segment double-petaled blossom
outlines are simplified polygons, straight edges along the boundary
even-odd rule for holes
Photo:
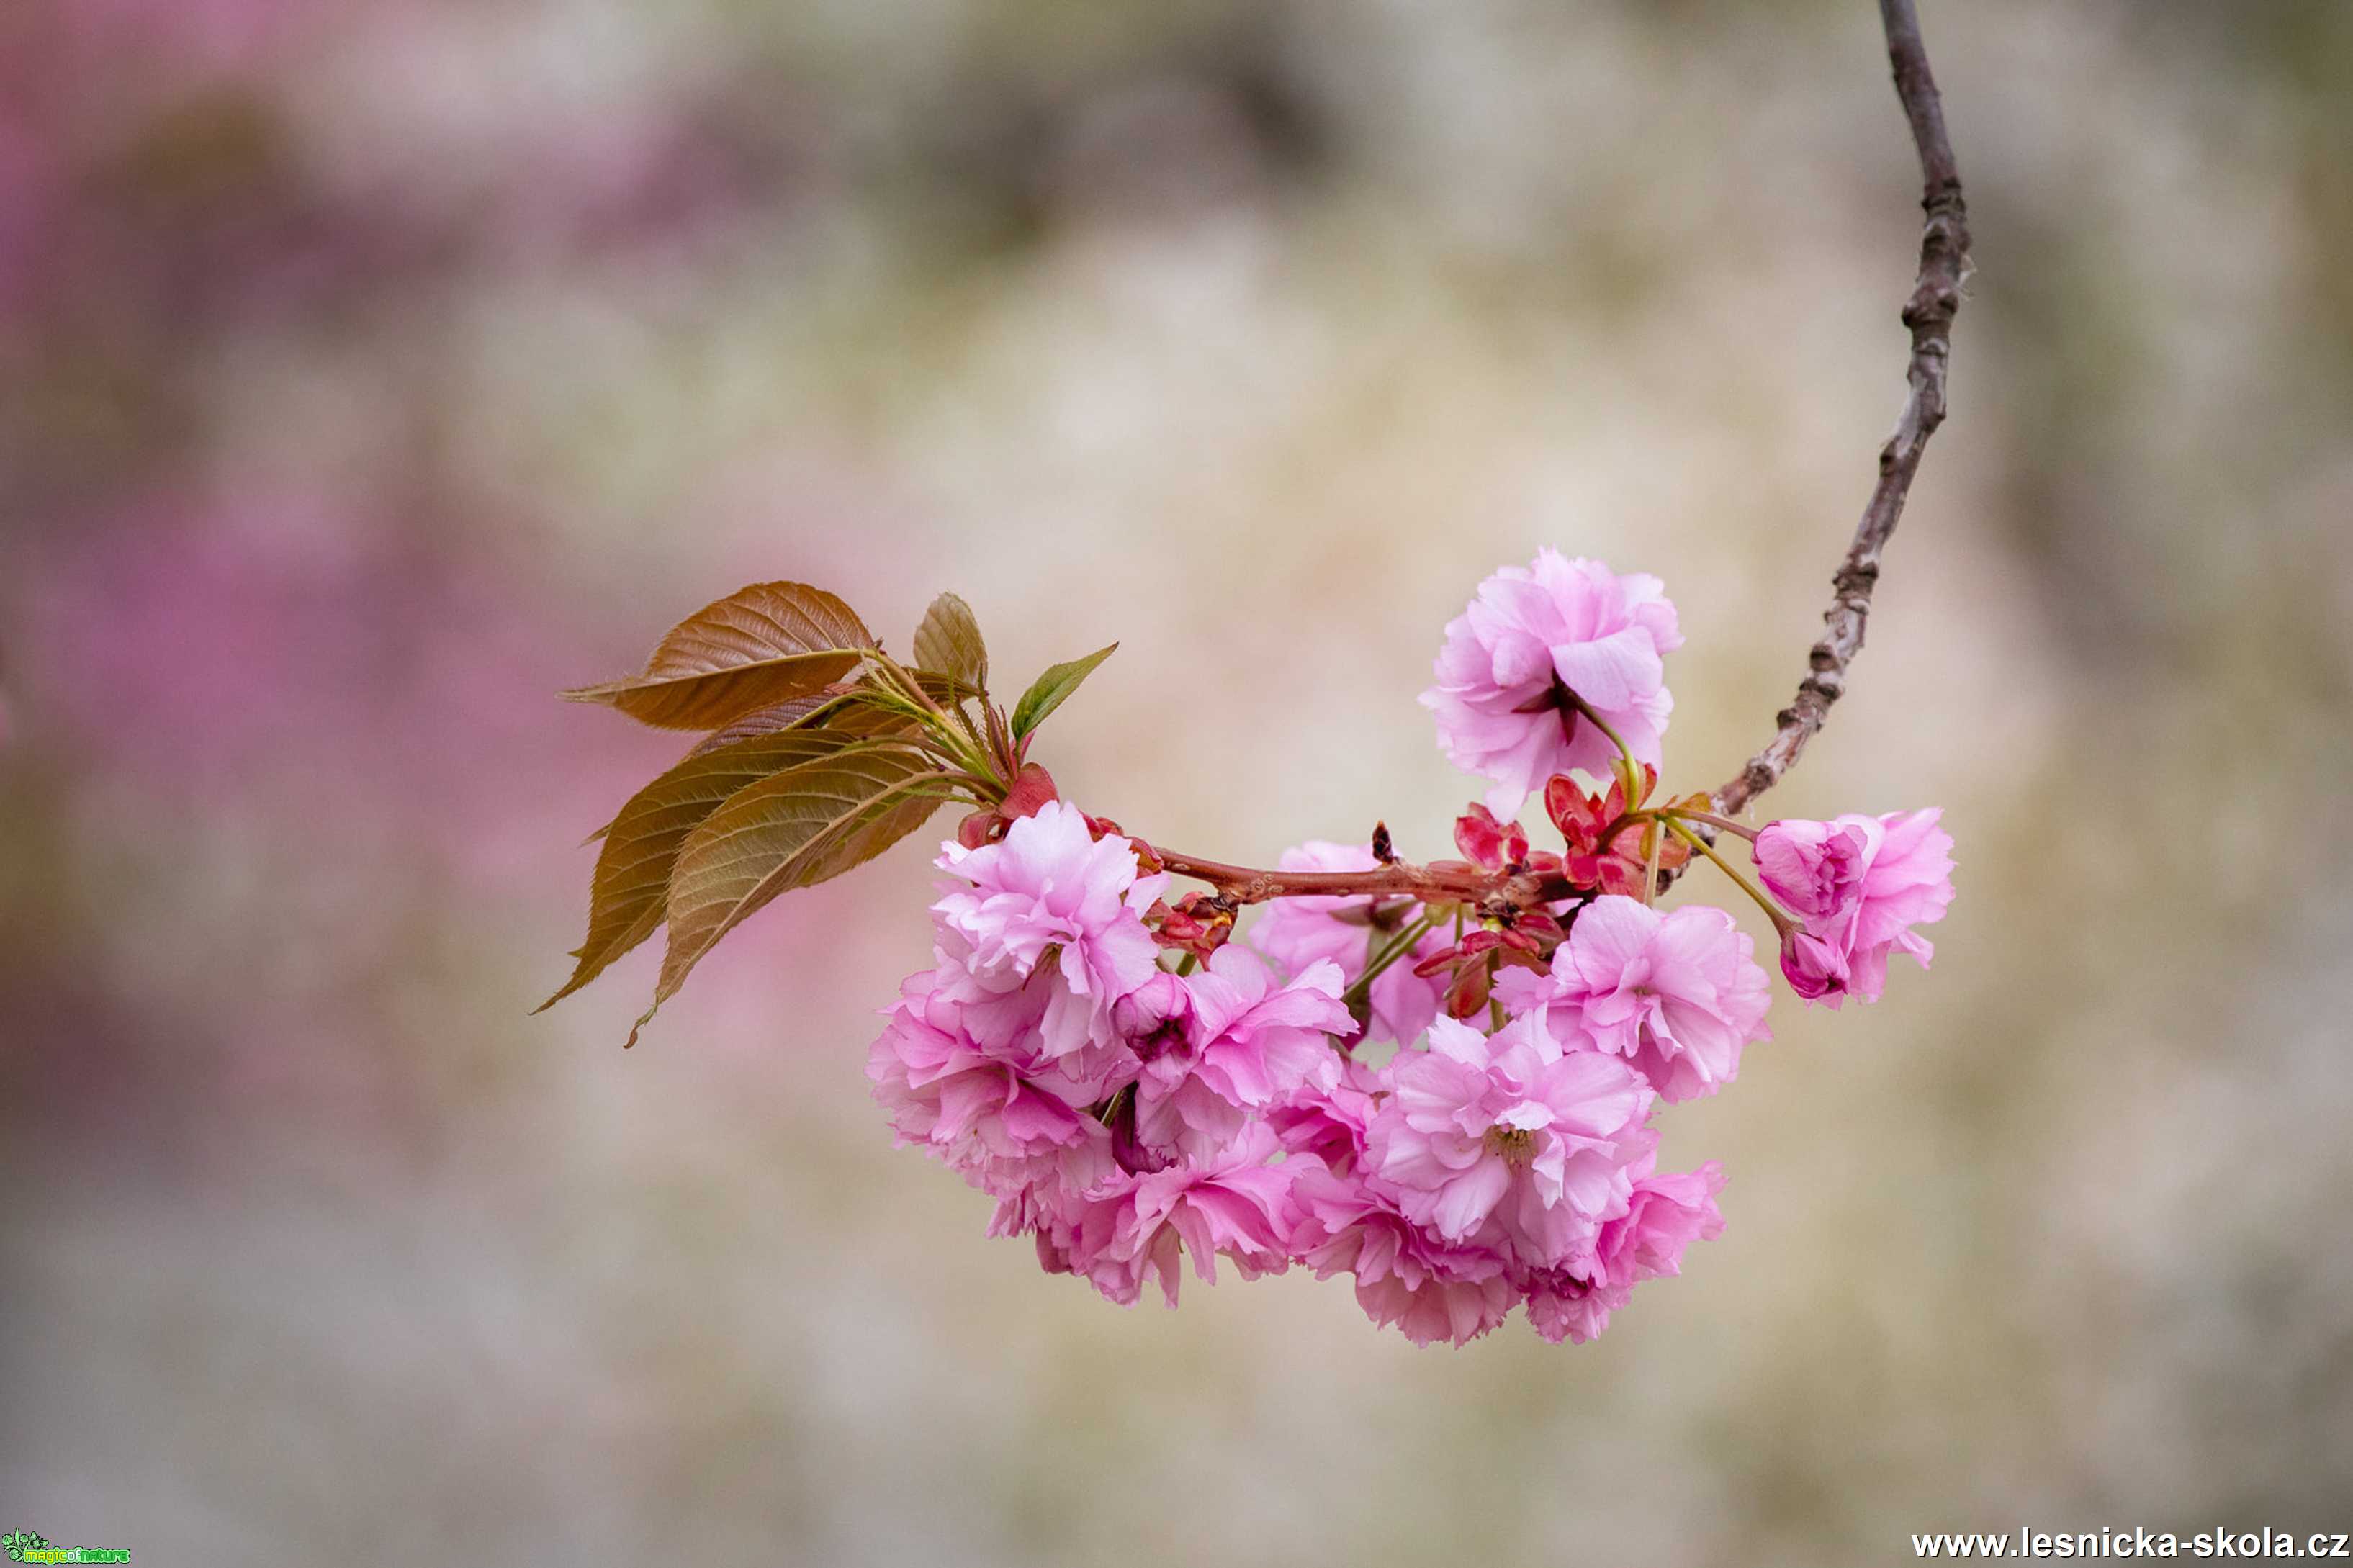
[[[1345,1270],[1354,1276],[1358,1304],[1377,1324],[1398,1326],[1414,1344],[1465,1343],[1496,1328],[1519,1299],[1503,1256],[1490,1246],[1448,1244],[1407,1218],[1398,1203],[1397,1190],[1361,1171],[1335,1172],[1313,1156],[1302,1156],[1291,1195],[1297,1224],[1291,1242],[1296,1257],[1322,1280]]]
[[[939,995],[928,973],[911,977],[870,1053],[868,1075],[901,1142],[923,1144],[974,1184],[1001,1196],[1043,1183],[1081,1193],[1113,1171],[1107,1131],[1087,1110],[1134,1070],[1112,1053],[1082,1053],[1058,1059],[983,1047],[961,1028],[961,1010]],[[1092,1071],[1082,1074],[1074,1067],[1092,1058]]]
[[[1715,1238],[1724,1227],[1715,1199],[1725,1183],[1721,1165],[1710,1161],[1693,1173],[1652,1174],[1647,1160],[1634,1182],[1626,1214],[1604,1224],[1588,1271],[1581,1279],[1561,1271],[1541,1271],[1526,1279],[1528,1315],[1539,1334],[1550,1342],[1586,1342],[1605,1330],[1613,1312],[1630,1299],[1633,1285],[1649,1279],[1679,1274],[1682,1255],[1692,1241]]]
[[[1550,1037],[1542,1012],[1531,1012],[1491,1037],[1448,1018],[1433,1021],[1426,1051],[1400,1053],[1388,1069],[1391,1092],[1368,1128],[1366,1166],[1397,1191],[1401,1212],[1446,1243],[1463,1244],[1486,1237],[1506,1255],[1535,1267],[1569,1262],[1590,1247],[1603,1221],[1623,1213],[1630,1190],[1630,1166],[1647,1151],[1655,1136],[1642,1126],[1654,1097],[1627,1064],[1593,1050],[1565,1050]]]
[[[1382,1074],[1353,1057],[1344,1059],[1331,1079],[1305,1083],[1287,1100],[1268,1109],[1264,1119],[1288,1153],[1314,1157],[1335,1172],[1353,1170],[1364,1153],[1366,1131],[1387,1089]]]
[[[1315,963],[1281,985],[1274,984],[1263,962],[1245,950],[1221,949],[1189,980],[1193,1001],[1187,1033],[1193,1074],[1230,1104],[1258,1111],[1306,1081],[1336,1074],[1337,1061],[1329,1037],[1352,1033],[1355,1025],[1341,1002],[1343,981],[1336,964]]]
[[[1229,947],[1218,950],[1200,971],[1187,977],[1159,973],[1118,1005],[1118,1023],[1140,1066],[1135,1089],[1135,1131],[1143,1144],[1208,1155],[1234,1142],[1250,1117],[1293,1095],[1303,1084],[1335,1081],[1340,1063],[1329,1037],[1352,1034],[1356,1024],[1340,1000],[1343,982],[1336,965],[1320,960],[1283,984],[1274,984],[1262,960],[1246,950]]]
[[[1499,997],[1513,1013],[1541,1013],[1561,1037],[1628,1059],[1662,1098],[1672,1102],[1713,1094],[1736,1075],[1744,1046],[1770,1037],[1764,1021],[1769,1004],[1768,978],[1753,959],[1754,944],[1722,910],[1694,904],[1662,912],[1632,898],[1605,894],[1579,912],[1547,975],[1508,972],[1498,981]]]
[[[1710,1161],[1692,1172],[1658,1174],[1646,1168],[1636,1178],[1627,1214],[1606,1224],[1597,1252],[1596,1283],[1627,1288],[1646,1279],[1679,1275],[1683,1254],[1693,1241],[1712,1239],[1722,1232],[1723,1221],[1715,1201],[1725,1181],[1720,1163]]]
[[[1933,955],[1933,945],[1912,928],[1941,920],[1952,898],[1952,839],[1939,826],[1940,811],[1931,809],[1874,816],[1852,813],[1826,821],[1778,820],[1758,832],[1753,852],[1764,885],[1801,923],[1783,942],[1782,972],[1800,995],[1836,1007],[1847,994],[1873,1002],[1883,994],[1890,954],[1906,952],[1926,967]]]
[[[1547,777],[1576,768],[1599,778],[1610,773],[1618,746],[1578,704],[1613,729],[1639,762],[1657,765],[1672,700],[1663,683],[1662,655],[1682,644],[1676,615],[1657,577],[1641,574],[1620,576],[1598,562],[1568,559],[1547,548],[1527,568],[1505,567],[1483,582],[1463,615],[1449,623],[1435,668],[1436,682],[1420,699],[1435,714],[1441,749],[1460,766],[1495,781],[1486,803],[1500,816],[1512,817]]]
[[[1288,974],[1299,974],[1321,961],[1336,964],[1345,984],[1352,984],[1365,971],[1374,955],[1386,951],[1423,911],[1417,902],[1400,898],[1311,896],[1279,900],[1259,915],[1250,931],[1250,943]],[[1419,1036],[1438,1009],[1440,985],[1413,973],[1416,962],[1444,947],[1446,939],[1433,931],[1419,936],[1401,960],[1381,970],[1369,985],[1365,1041],[1409,1043]],[[1285,871],[1368,871],[1379,865],[1370,847],[1312,840],[1284,851],[1277,863]]]
[[[1166,875],[1139,876],[1134,846],[1116,834],[1095,839],[1084,814],[1065,801],[1052,800],[1008,826],[1001,840],[975,848],[944,844],[938,865],[959,879],[934,906],[939,992],[963,1008],[966,1031],[994,1047],[1034,1033],[1037,1051],[1052,1058],[1117,1042],[1113,1007],[1156,972],[1157,946],[1141,917],[1165,889]]]
[[[1285,1270],[1291,1261],[1289,1194],[1295,1171],[1271,1160],[1277,1151],[1272,1136],[1255,1125],[1216,1156],[1119,1179],[1079,1218],[1067,1260],[1069,1270],[1085,1275],[1108,1298],[1125,1305],[1136,1301],[1145,1282],[1156,1278],[1169,1307],[1177,1304],[1181,1257],[1187,1255],[1204,1283],[1215,1284],[1217,1257],[1228,1258],[1246,1280]]]

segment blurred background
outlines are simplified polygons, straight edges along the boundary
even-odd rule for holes
[[[1879,1007],[1807,1013],[1787,997],[1733,1091],[1666,1116],[1668,1162],[1725,1161],[1727,1231],[1581,1350],[1510,1328],[1464,1352],[1417,1351],[1301,1274],[1124,1312],[983,1232],[988,1203],[888,1135],[861,1073],[875,1012],[928,956],[922,844],[754,920],[626,1056],[653,950],[541,1018],[583,922],[592,828],[682,744],[552,693],[632,668],[670,622],[745,581],[791,576],[836,589],[897,640],[944,587],[975,604],[1008,694],[1043,665],[1121,639],[1041,752],[1071,796],[1159,841],[1238,861],[1389,821],[1406,854],[1432,857],[1473,784],[1444,763],[1416,703],[1443,626],[1485,574],[1546,543],[1663,575],[1683,615],[1669,784],[1728,777],[1789,695],[1899,397],[1919,182],[1865,0],[1250,4],[1249,0],[14,0],[0,11],[0,1526],[169,1563],[409,1562],[422,1545],[494,1563],[1243,1564],[1419,1559],[1772,1564],[1906,1561],[1913,1530],[2353,1528],[2353,9],[2329,0],[1923,5],[1974,216],[1979,273],[1957,331],[1952,408],[1895,542],[1852,695],[1770,807],[1796,816],[1943,804],[1961,862],[1933,974],[1903,969]]]

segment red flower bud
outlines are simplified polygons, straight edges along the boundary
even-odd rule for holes
[[[1155,902],[1145,917],[1161,946],[1205,957],[1225,944],[1233,932],[1235,919],[1234,908],[1215,895],[1198,890],[1187,893],[1173,906],[1164,900]]]
[[[1490,871],[1501,871],[1524,860],[1529,849],[1525,832],[1516,822],[1502,824],[1483,804],[1474,804],[1456,821],[1454,836],[1458,848],[1470,861]]]
[[[961,820],[957,832],[958,842],[966,848],[976,848],[1002,838],[1010,822],[1034,815],[1043,805],[1059,798],[1054,782],[1047,770],[1036,764],[1027,764],[1020,769],[1002,802],[996,806],[979,808]],[[1092,816],[1087,821],[1098,839],[1103,832]]]
[[[1478,1013],[1488,1003],[1490,989],[1490,971],[1487,963],[1480,963],[1466,967],[1460,972],[1445,992],[1443,1000],[1448,1016],[1459,1019],[1468,1018]]]
[[[1637,897],[1642,890],[1644,826],[1634,825],[1620,828],[1602,849],[1602,834],[1628,812],[1622,786],[1613,784],[1605,796],[1586,793],[1567,775],[1556,775],[1546,784],[1545,795],[1546,816],[1562,833],[1567,849],[1561,870],[1575,886]],[[1679,868],[1689,859],[1690,847],[1678,837],[1668,834],[1660,845],[1659,864],[1663,870]],[[1645,767],[1644,798],[1655,785],[1655,771]]]
[[[1055,784],[1050,773],[1041,766],[1031,763],[1021,766],[998,810],[1008,821],[1034,815],[1043,805],[1059,797]]]

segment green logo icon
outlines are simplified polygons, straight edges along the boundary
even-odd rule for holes
[[[0,1551],[9,1562],[44,1563],[125,1563],[131,1557],[127,1551],[115,1549],[57,1548],[46,1538],[34,1531],[12,1531],[0,1536]]]

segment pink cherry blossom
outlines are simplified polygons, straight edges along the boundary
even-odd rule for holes
[[[1340,1173],[1311,1156],[1299,1158],[1291,1199],[1298,1222],[1291,1243],[1297,1258],[1324,1279],[1345,1270],[1354,1275],[1358,1303],[1376,1324],[1395,1325],[1419,1347],[1439,1342],[1464,1344],[1498,1326],[1518,1299],[1502,1255],[1485,1247],[1445,1245],[1407,1219],[1396,1202],[1396,1189],[1357,1172]]]
[[[1634,1285],[1649,1279],[1679,1274],[1682,1255],[1692,1241],[1715,1238],[1724,1226],[1714,1199],[1725,1183],[1721,1164],[1711,1161],[1694,1172],[1656,1175],[1650,1173],[1647,1159],[1634,1184],[1626,1214],[1604,1224],[1591,1266],[1584,1277],[1571,1277],[1564,1270],[1539,1271],[1526,1281],[1529,1318],[1540,1335],[1550,1342],[1586,1342],[1606,1330],[1613,1311],[1626,1304]]]
[[[1759,831],[1753,852],[1766,888],[1799,920],[1803,931],[1784,942],[1782,971],[1800,995],[1836,1007],[1847,994],[1874,1002],[1883,992],[1889,956],[1899,950],[1927,966],[1934,946],[1911,928],[1941,921],[1952,899],[1952,838],[1938,825],[1941,812],[1935,808],[1878,816],[1849,813],[1828,821],[1778,820]]]
[[[1351,1033],[1354,1023],[1340,1002],[1343,982],[1336,964],[1314,963],[1280,986],[1275,985],[1263,961],[1246,950],[1229,947],[1219,950],[1189,981],[1193,1010],[1187,1028],[1197,1075],[1230,1103],[1257,1110],[1307,1080],[1336,1072],[1336,1058],[1328,1037]]]
[[[1539,1336],[1550,1342],[1587,1343],[1606,1331],[1613,1312],[1630,1300],[1631,1288],[1591,1285],[1561,1270],[1529,1284],[1526,1298],[1528,1319]]]
[[[1482,584],[1464,615],[1449,623],[1435,668],[1436,683],[1419,699],[1436,716],[1441,750],[1458,765],[1495,781],[1485,801],[1497,816],[1510,818],[1551,775],[1579,768],[1597,778],[1609,775],[1618,749],[1604,731],[1567,703],[1571,692],[1620,735],[1638,761],[1656,766],[1672,700],[1663,683],[1662,655],[1682,645],[1675,612],[1657,578],[1640,573],[1620,577],[1599,563],[1545,549],[1528,568],[1504,567]]]
[[[1779,961],[1782,973],[1797,994],[1810,1002],[1825,999],[1834,1011],[1849,985],[1851,972],[1846,957],[1836,943],[1800,929],[1790,932],[1783,941]]]
[[[1002,841],[971,849],[954,842],[944,845],[938,865],[970,885],[948,884],[934,907],[940,993],[966,1009],[965,1027],[977,1038],[997,1047],[1034,1028],[1041,1052],[1053,1057],[1118,1042],[1113,1006],[1155,973],[1157,947],[1141,918],[1166,888],[1166,875],[1139,876],[1133,846],[1116,834],[1095,840],[1082,811],[1057,799],[1011,824]]]
[[[1124,1179],[1082,1216],[1070,1259],[1073,1271],[1085,1273],[1104,1295],[1123,1304],[1133,1304],[1145,1281],[1156,1278],[1168,1306],[1177,1305],[1181,1256],[1190,1255],[1196,1273],[1205,1283],[1215,1284],[1217,1256],[1230,1259],[1246,1281],[1287,1269],[1290,1260],[1290,1190],[1295,1171],[1269,1162],[1277,1148],[1263,1128],[1254,1127],[1218,1156]]]
[[[1158,970],[1143,985],[1119,1002],[1114,1014],[1123,1038],[1138,1065],[1133,1101],[1112,1122],[1115,1151],[1124,1168],[1135,1172],[1157,1171],[1176,1163],[1187,1153],[1208,1154],[1239,1136],[1248,1121],[1247,1111],[1218,1094],[1195,1074],[1192,1036],[1194,992],[1184,977]]]
[[[1567,940],[1555,952],[1551,975],[1509,972],[1498,981],[1498,994],[1510,1012],[1542,1005],[1553,1028],[1566,1038],[1581,1037],[1597,1049],[1626,1058],[1667,1102],[1713,1094],[1736,1075],[1744,1046],[1770,1037],[1764,1020],[1770,1003],[1767,976],[1753,961],[1754,944],[1722,910],[1692,904],[1664,912],[1627,896],[1603,895],[1577,913]]]
[[[1250,930],[1250,942],[1287,973],[1301,973],[1318,961],[1336,963],[1346,984],[1362,974],[1374,952],[1384,949],[1422,910],[1409,900],[1314,896],[1279,900],[1259,916]],[[1444,934],[1433,931],[1418,939],[1411,951],[1376,976],[1368,991],[1369,1018],[1364,1041],[1409,1044],[1419,1038],[1439,1009],[1441,983],[1414,974],[1414,965],[1446,946]],[[1368,846],[1311,840],[1282,852],[1277,866],[1282,870],[1335,871],[1369,870],[1378,864]]]
[[[1351,1170],[1363,1154],[1366,1131],[1386,1087],[1380,1074],[1359,1059],[1345,1058],[1332,1082],[1306,1082],[1285,1101],[1269,1108],[1264,1120],[1288,1152],[1315,1157],[1335,1171]]]
[[[1715,1201],[1725,1183],[1721,1163],[1710,1160],[1693,1172],[1656,1174],[1645,1170],[1637,1175],[1627,1214],[1606,1224],[1597,1253],[1597,1279],[1610,1284],[1630,1285],[1652,1278],[1679,1275],[1683,1254],[1693,1241],[1712,1239],[1721,1233],[1724,1222]]]
[[[1534,1266],[1558,1264],[1590,1247],[1601,1223],[1623,1212],[1631,1188],[1627,1166],[1647,1150],[1653,1136],[1641,1125],[1653,1100],[1651,1090],[1627,1064],[1592,1050],[1563,1051],[1546,1030],[1543,1012],[1531,1012],[1490,1037],[1448,1017],[1432,1022],[1427,1051],[1400,1053],[1388,1070],[1393,1096],[1378,1110],[1367,1132],[1367,1164],[1375,1175],[1397,1187],[1401,1212],[1450,1244],[1472,1241],[1492,1225],[1504,1251]]]
[[[1288,1097],[1305,1084],[1335,1082],[1340,1060],[1328,1037],[1352,1033],[1355,1024],[1339,999],[1343,984],[1336,965],[1320,961],[1283,985],[1274,986],[1262,959],[1230,945],[1215,952],[1201,971],[1183,980],[1171,974],[1153,979],[1120,1005],[1119,1018],[1142,1067],[1137,1083],[1136,1133],[1143,1142],[1204,1157],[1235,1140],[1249,1117]]]
[[[922,1144],[976,1184],[1001,1195],[1043,1181],[1083,1190],[1112,1173],[1108,1131],[1086,1109],[1115,1087],[1105,1073],[1083,1079],[1070,1069],[1079,1058],[1014,1060],[985,1050],[959,1028],[957,1009],[943,1004],[927,972],[903,983],[902,1002],[888,1011],[889,1023],[870,1051],[868,1075],[901,1142]]]

